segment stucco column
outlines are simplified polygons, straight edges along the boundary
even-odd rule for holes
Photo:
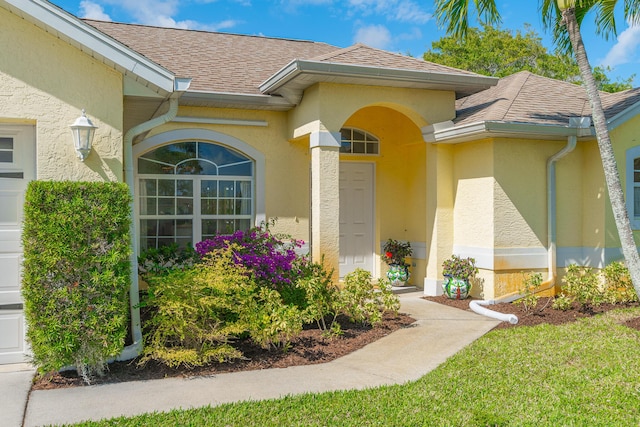
[[[328,271],[334,270],[333,281],[337,282],[339,278],[339,160],[340,134],[326,131],[315,131],[310,134],[311,166],[311,253],[313,261],[318,262],[324,259],[324,264]]]
[[[442,262],[451,256],[453,248],[454,236],[453,208],[454,202],[453,159],[451,146],[427,143],[427,244],[428,248],[427,269],[424,284],[424,294],[432,296],[442,295]]]

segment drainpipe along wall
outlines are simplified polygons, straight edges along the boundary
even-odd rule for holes
[[[569,126],[577,128],[576,135],[572,135],[568,136],[567,143],[563,149],[556,153],[547,160],[547,219],[548,245],[547,249],[548,269],[547,279],[543,281],[535,293],[546,291],[554,287],[556,283],[557,245],[557,221],[556,216],[557,212],[556,193],[556,163],[575,149],[577,142],[577,137],[590,134],[591,121],[589,117],[572,117],[569,121]],[[496,299],[485,301],[472,301],[469,306],[476,313],[495,318],[515,324],[518,321],[516,315],[507,315],[489,310],[481,306],[491,305],[503,302],[511,302],[523,297],[519,292]]]
[[[124,137],[124,179],[129,188],[131,199],[130,209],[131,219],[130,231],[131,241],[131,249],[130,261],[131,265],[130,278],[131,285],[129,294],[130,302],[132,344],[124,348],[122,352],[115,359],[119,361],[131,360],[140,354],[142,347],[142,333],[140,320],[138,276],[137,271],[138,246],[137,227],[135,219],[134,170],[133,161],[133,140],[136,136],[149,131],[172,120],[176,117],[178,110],[178,99],[189,86],[190,80],[179,82],[183,84],[182,90],[174,92],[169,99],[169,110],[164,114],[134,127],[127,131]],[[178,87],[178,81],[175,86]]]

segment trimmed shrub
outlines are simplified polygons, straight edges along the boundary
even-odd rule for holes
[[[129,208],[130,198],[127,185],[119,183],[46,182],[34,181],[28,185],[24,210],[25,219],[22,240],[24,251],[22,289],[28,326],[27,336],[32,348],[34,362],[41,372],[56,370],[74,364],[87,383],[93,374],[101,374],[108,358],[115,356],[123,350],[127,329],[130,262],[129,229],[130,223]]]
[[[149,276],[149,291],[144,303],[152,313],[150,321],[145,325],[145,348],[141,364],[153,359],[171,367],[183,366],[188,367],[200,366],[213,361],[223,362],[242,357],[241,352],[232,347],[231,340],[247,335],[264,348],[275,347],[286,348],[290,339],[302,330],[302,317],[300,311],[294,306],[283,304],[277,291],[259,286],[245,268],[235,263],[235,254],[238,249],[237,243],[224,248],[215,249],[206,255],[201,263],[187,269],[176,269],[163,275]]]

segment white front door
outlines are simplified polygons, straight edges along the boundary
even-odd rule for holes
[[[0,125],[0,364],[25,362],[25,326],[20,289],[22,252],[21,243],[21,230],[23,215],[24,195],[28,182],[35,179],[35,134],[33,126]]]
[[[340,239],[340,256],[339,265],[341,278],[358,268],[360,268],[373,273],[374,247],[374,221],[374,165],[370,163],[351,163],[341,162],[339,175],[340,219],[339,229]]]

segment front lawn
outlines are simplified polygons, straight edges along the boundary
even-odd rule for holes
[[[335,392],[283,398],[278,400],[231,404],[220,406],[80,424],[86,426],[397,426],[561,426],[639,426],[640,415],[640,332],[623,325],[624,320],[640,316],[640,308],[621,310],[559,326],[542,325],[492,331],[416,382],[361,391]]]

